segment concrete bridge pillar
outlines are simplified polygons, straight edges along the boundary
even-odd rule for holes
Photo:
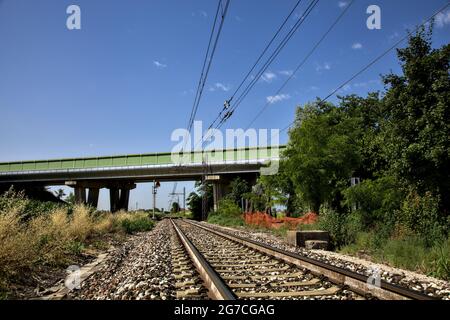
[[[137,186],[134,184],[126,183],[128,184],[113,186],[110,187],[110,208],[111,212],[115,212],[121,210],[129,211],[128,210],[129,202],[130,190],[135,188]]]
[[[213,187],[213,193],[214,203],[213,207],[217,211],[219,202],[230,192],[230,184],[233,179],[236,178],[236,175],[209,175],[205,177],[205,181],[212,183]],[[256,184],[257,178],[257,174],[240,175],[240,177],[246,181],[247,181],[248,185],[252,186]]]
[[[99,188],[89,188],[87,203],[88,205],[92,207],[97,208],[98,204],[99,192]]]
[[[124,188],[123,187],[120,191],[119,206],[119,210],[123,210],[128,211],[130,189]]]
[[[75,192],[75,203],[78,204],[86,204],[86,189],[83,187],[75,187],[74,194]]]
[[[116,187],[112,187],[109,189],[110,193],[110,210],[111,212],[115,212],[119,210],[119,189]]]
[[[132,181],[127,180],[123,181],[106,180],[92,181],[78,181],[66,181],[65,185],[72,187],[74,190],[76,203],[83,204],[87,204],[95,208],[98,206],[99,192],[100,188],[108,188],[110,195],[110,212],[116,212],[120,210],[128,210],[130,190],[136,188],[136,184]],[[87,198],[86,197],[86,187],[89,191]]]
[[[218,208],[218,205],[221,199],[222,200],[224,196],[224,191],[225,187],[223,184],[223,183],[218,182],[214,182],[212,183],[213,187],[213,202],[214,200],[213,208],[215,212]]]
[[[218,208],[219,201],[222,200],[226,193],[228,185],[228,179],[226,179],[222,176],[218,175],[209,175],[205,177],[205,181],[212,184],[213,188],[213,208],[215,212]]]

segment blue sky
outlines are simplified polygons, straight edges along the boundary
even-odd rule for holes
[[[217,1],[209,0],[136,0],[132,1],[70,0],[44,0],[38,1],[0,0],[0,161],[168,151],[175,145],[170,139],[172,130],[186,126],[191,109]],[[324,96],[404,35],[406,30],[420,23],[448,1],[442,0],[426,1],[422,0],[374,1],[357,0],[343,19],[295,77],[277,98],[273,97],[282,82],[301,60],[349,1],[322,0],[227,123],[225,128],[245,128],[258,110],[262,107],[270,96],[276,100],[254,124],[255,128],[283,128],[292,121],[295,107],[315,98]],[[232,0],[196,119],[204,121],[206,127],[219,111],[297,0]],[[365,94],[369,91],[382,89],[379,74],[400,71],[394,51],[345,88],[345,93]],[[449,42],[450,13],[447,9],[438,19],[433,38],[435,47]],[[373,3],[381,7],[382,30],[369,30],[366,26],[366,8]],[[80,5],[82,29],[69,31],[66,27],[66,8],[71,4]],[[144,184],[132,192],[131,203],[139,202],[139,207],[151,207],[150,185]],[[168,184],[162,187],[158,206],[165,206],[172,186]],[[100,201],[103,208],[107,207],[107,193],[102,192]],[[185,185],[191,191],[193,183],[180,184],[179,191]],[[309,1],[304,0],[298,12],[302,12]],[[286,142],[287,136],[282,134],[280,142]]]

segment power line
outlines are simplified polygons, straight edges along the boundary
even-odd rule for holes
[[[208,45],[204,60],[202,69],[197,89],[197,91],[192,108],[187,128],[188,134],[191,130],[200,102],[204,88],[218,43],[225,19],[227,12],[229,6],[230,0],[226,0],[225,6],[222,10],[221,21],[211,49],[212,40],[215,32],[217,21],[218,16],[222,5],[222,0],[219,0],[212,29],[210,36]]]
[[[352,81],[358,76],[368,69],[394,49],[409,37],[412,32],[408,33],[402,38],[393,45],[370,62],[364,67],[353,75],[334,90],[324,98],[316,104],[319,105],[326,101],[338,91],[346,85]],[[416,27],[414,31],[415,33],[422,27],[431,21],[437,15],[441,12],[445,10],[450,4],[449,2],[421,24]],[[313,48],[312,52],[323,40],[340,19],[342,18],[343,14],[341,14],[338,18],[332,25],[330,28]],[[280,131],[281,132],[288,130],[296,121],[295,119]],[[221,169],[223,170],[230,166],[229,165]],[[252,119],[252,124],[256,119],[256,118]],[[354,0],[352,1],[347,8],[354,2]],[[302,61],[299,66],[300,67],[304,62]],[[288,82],[287,80],[282,87]],[[307,57],[310,55],[308,53]],[[271,135],[271,140],[273,137]],[[247,128],[251,125],[250,124]]]
[[[257,74],[247,86],[239,97],[237,103],[228,111],[227,111],[230,107],[230,103],[238,90],[235,91],[230,99],[225,102],[224,107],[216,118],[208,128],[208,130],[212,128],[219,118],[222,117],[219,123],[216,128],[220,128],[223,123],[232,115],[235,110],[250,91],[262,75],[279,54],[295,33],[303,23],[317,4],[318,4],[319,0],[312,0],[301,16],[299,16],[295,24],[291,28],[278,45],[260,69]],[[286,23],[301,1],[300,0],[294,7],[278,29],[274,36],[259,57],[249,73],[248,73],[239,87],[243,84],[248,76],[261,59],[261,58],[265,53],[270,45],[272,43]],[[202,141],[207,140],[202,137],[195,145],[194,148]],[[222,115],[224,111],[226,111],[223,117]]]
[[[228,120],[228,119],[234,112],[245,98],[254,86],[259,79],[278,55],[295,33],[298,29],[303,23],[315,7],[318,4],[319,0],[312,0],[302,16],[299,17],[296,23],[275,50],[263,66],[258,73],[253,79],[247,86],[244,91],[239,97],[233,108],[229,111],[228,115],[223,117],[218,127]]]
[[[281,31],[289,20],[290,18],[302,1],[303,0],[298,0],[297,2],[288,15],[284,20],[269,42],[263,50],[259,56],[256,61],[244,77],[241,82],[235,90],[231,97],[224,105],[224,106],[218,115],[210,125],[208,129],[212,128],[222,115],[223,113],[227,108],[227,103],[229,106],[229,104],[253,71],[254,69],[260,61],[274,41],[277,38]]]
[[[209,54],[210,49],[212,42],[213,37],[215,30],[217,19],[219,14],[219,10],[221,5],[221,0],[219,0],[218,7],[217,7],[214,20],[213,25],[209,39],[209,40],[202,67],[196,93],[191,111],[190,117],[188,123],[187,128],[189,128],[193,115],[195,108],[196,102],[197,102],[201,86],[202,81],[204,76],[204,73]]]
[[[278,95],[294,77],[297,73],[309,59],[315,51],[325,39],[338,23],[341,19],[351,7],[355,0],[352,0],[327,30],[322,36],[319,40],[312,48],[301,62],[297,66],[292,73],[284,82],[276,92],[274,96]],[[256,121],[267,108],[270,104],[269,100],[252,120],[246,128],[247,129]]]
[[[277,37],[286,24],[289,20],[292,15],[295,11],[302,1],[303,0],[298,0],[297,2],[290,12],[271,39],[259,56],[256,61],[250,69],[242,80],[241,82],[234,92],[229,100],[230,101],[231,101],[251,74],[264,55]]]
[[[379,55],[360,70],[354,74],[347,80],[345,81],[331,92],[324,98],[317,102],[317,105],[320,105],[327,100],[342,88],[352,81],[357,77],[368,69],[384,57],[391,51],[401,44],[404,41],[413,33],[409,32],[403,37],[399,40],[393,45]],[[449,6],[450,6],[450,2],[437,11],[430,17],[422,23],[417,26],[414,30],[415,33],[422,27],[427,24],[434,19],[436,15],[437,15],[443,11]],[[296,121],[295,119],[287,126],[280,131],[282,132],[290,128]]]

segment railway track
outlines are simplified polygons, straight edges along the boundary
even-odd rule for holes
[[[171,221],[180,243],[183,245],[185,257],[188,256],[202,281],[203,293],[212,299],[228,300],[239,299],[276,299],[280,300],[303,299],[338,300],[373,299],[430,299],[430,297],[405,288],[386,283],[381,281],[379,286],[368,286],[367,277],[362,275],[289,252],[285,251],[254,241],[212,229],[195,222],[177,219]]]

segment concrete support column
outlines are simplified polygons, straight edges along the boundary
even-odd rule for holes
[[[99,192],[99,188],[89,188],[87,204],[92,207],[97,208],[98,204]]]
[[[115,212],[119,210],[119,189],[115,187],[112,187],[109,189],[110,193],[110,210],[111,212]]]
[[[119,210],[123,210],[128,211],[130,189],[122,188],[120,192],[119,206]]]
[[[82,187],[75,187],[75,203],[78,204],[86,204],[86,189]]]
[[[224,197],[225,185],[222,183],[218,181],[215,181],[211,184],[213,184],[213,199],[214,203],[213,206],[215,212],[218,208],[219,201]]]

